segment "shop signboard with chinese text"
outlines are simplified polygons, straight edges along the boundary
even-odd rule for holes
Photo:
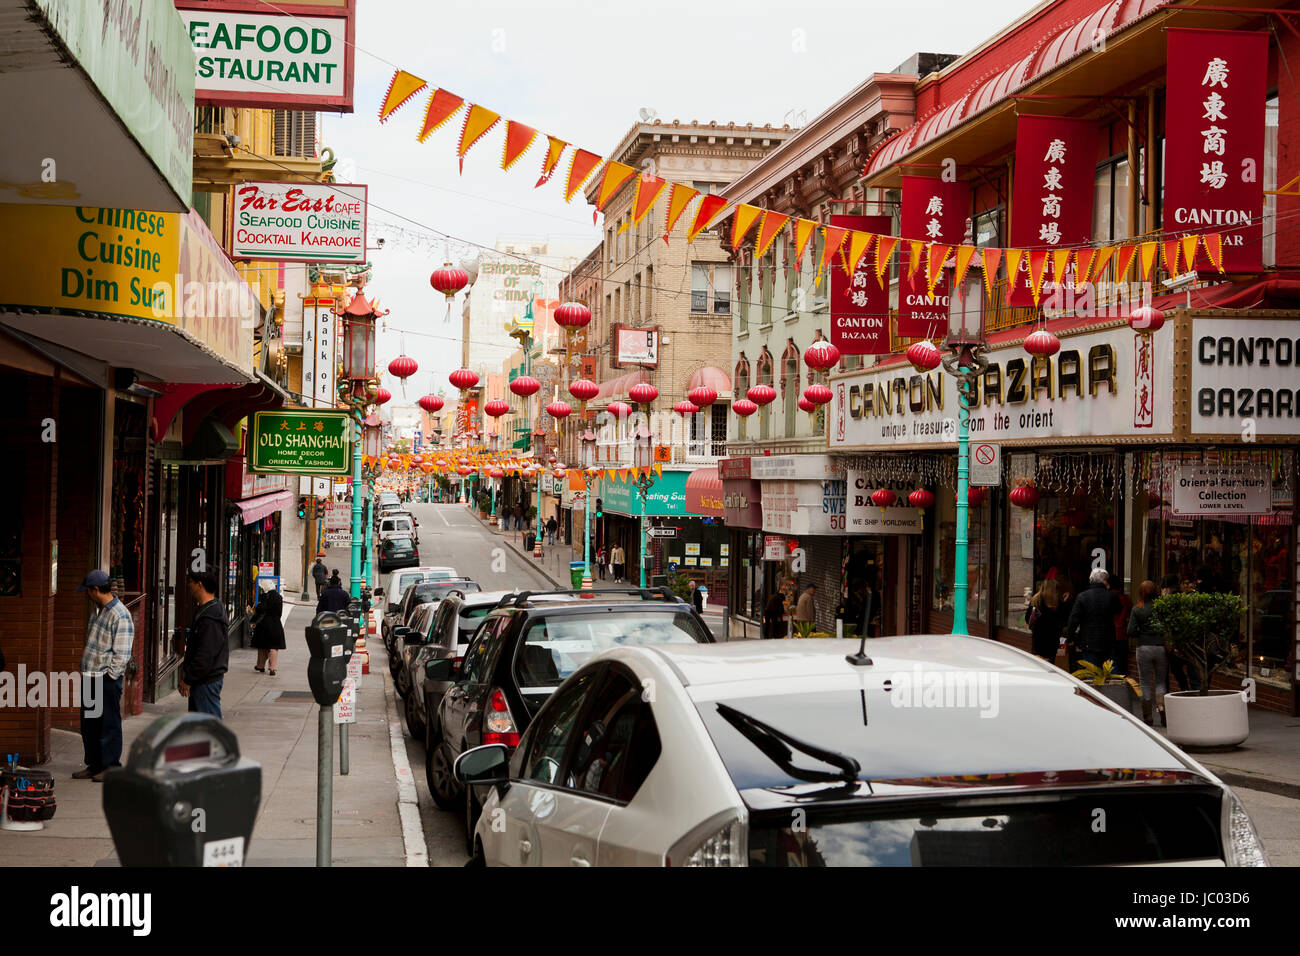
[[[969,212],[971,191],[968,183],[958,180],[950,182],[940,178],[902,176],[901,225],[902,241],[898,244],[899,290],[897,333],[899,337],[936,337],[946,332],[948,326],[950,293],[947,276],[939,277],[931,294],[928,281],[928,250],[922,247],[915,272],[910,269],[913,256],[912,241],[952,246],[963,242]]]
[[[254,472],[326,476],[348,474],[351,469],[350,439],[351,421],[346,412],[322,410],[279,410],[254,412],[247,467]]]
[[[887,354],[890,350],[888,321],[889,313],[889,296],[888,281],[877,280],[872,252],[868,250],[859,261],[853,274],[849,277],[839,261],[831,264],[829,304],[830,324],[830,341],[844,355]],[[892,218],[888,216],[831,215],[831,226],[856,230],[868,233],[889,235],[892,231]],[[846,263],[845,250],[841,247],[842,261]]]
[[[367,186],[352,184],[249,181],[236,185],[232,204],[231,257],[238,259],[343,263],[361,263],[366,261],[367,207]]]

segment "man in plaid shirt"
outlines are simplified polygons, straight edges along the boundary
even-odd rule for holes
[[[88,573],[77,592],[85,592],[94,606],[88,623],[85,647],[81,663],[82,683],[81,731],[86,767],[72,775],[75,779],[91,779],[102,783],[104,769],[121,766],[122,727],[120,706],[125,670],[130,660],[134,634],[133,620],[124,606],[111,592],[108,575],[101,569]]]

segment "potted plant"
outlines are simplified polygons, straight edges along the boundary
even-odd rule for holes
[[[1141,716],[1140,705],[1140,688],[1132,678],[1114,674],[1114,660],[1108,660],[1099,666],[1088,661],[1080,660],[1073,676],[1092,685],[1099,693],[1108,698],[1130,713]]]
[[[833,635],[827,632],[817,630],[816,622],[806,621],[794,622],[794,637],[799,638],[829,638]]]
[[[1210,690],[1210,682],[1217,670],[1230,660],[1245,604],[1237,595],[1215,593],[1192,592],[1164,595],[1153,603],[1153,623],[1162,630],[1172,650],[1188,660],[1199,678],[1200,690],[1169,693],[1165,699],[1168,738],[1179,745],[1201,747],[1223,747],[1239,745],[1249,734],[1246,696],[1240,690]]]

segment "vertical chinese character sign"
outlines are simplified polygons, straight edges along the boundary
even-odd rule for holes
[[[913,176],[902,176],[901,235],[904,241],[899,244],[899,275],[898,336],[934,338],[945,333],[948,327],[949,289],[946,275],[936,283],[932,295],[928,289],[927,274],[929,249],[922,250],[918,267],[912,275],[908,276],[912,252],[912,239],[940,246],[955,246],[964,240],[970,205],[970,185],[964,182]]]
[[[830,280],[830,341],[844,354],[887,354],[890,350],[888,323],[889,302],[888,285],[876,279],[873,254],[869,250],[860,260],[853,275],[848,277],[838,263],[832,266]],[[830,225],[868,233],[889,235],[892,231],[892,221],[890,216],[832,215]]]
[[[1168,235],[1222,233],[1222,265],[1226,272],[1256,272],[1262,268],[1263,181],[1269,35],[1259,32],[1168,29],[1167,116],[1163,229]]]
[[[1017,122],[1016,171],[1009,245],[1037,253],[1086,244],[1092,240],[1092,220],[1098,136],[1096,121],[1052,116],[1020,115]],[[1010,305],[1017,307],[1034,306],[1026,255],[1023,259],[1010,296]]]
[[[1133,424],[1135,428],[1151,428],[1154,424],[1155,382],[1154,377],[1154,354],[1152,338],[1149,334],[1136,333],[1134,337],[1135,372],[1134,393],[1134,419]]]

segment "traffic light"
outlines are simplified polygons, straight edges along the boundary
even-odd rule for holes
[[[599,519],[603,516],[603,506],[602,499],[598,497],[595,503],[595,517]]]
[[[298,498],[297,517],[301,519],[306,517],[307,509],[307,503],[305,495]]]

